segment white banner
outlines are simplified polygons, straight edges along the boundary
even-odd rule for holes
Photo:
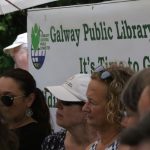
[[[134,1],[111,2],[87,5],[83,5],[70,7],[51,8],[41,9],[32,9],[28,11],[28,36],[30,53],[29,70],[34,76],[37,82],[38,86],[44,90],[46,86],[62,84],[67,78],[76,73],[91,73],[97,65],[101,65],[105,66],[114,60],[118,61],[122,60],[132,67],[136,71],[150,66],[150,0],[138,0]],[[48,96],[48,106],[53,107],[56,99],[50,94]]]

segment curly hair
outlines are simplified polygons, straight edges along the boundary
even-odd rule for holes
[[[91,76],[91,79],[94,79],[104,83],[107,85],[107,96],[106,94],[107,101],[105,109],[106,109],[107,114],[107,118],[108,122],[117,126],[117,127],[121,127],[121,125],[122,115],[125,108],[120,98],[122,90],[123,90],[126,83],[133,74],[134,72],[131,68],[127,67],[126,67],[122,65],[121,66],[116,64],[116,65],[113,64],[106,68],[102,71],[98,72],[93,72]],[[101,76],[106,71],[110,73],[111,77],[112,78],[102,79]]]

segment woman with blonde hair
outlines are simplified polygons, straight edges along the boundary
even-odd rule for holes
[[[117,150],[118,148],[118,143],[119,145],[118,138],[120,133],[122,129],[121,123],[122,117],[122,115],[124,111],[124,106],[121,102],[120,97],[120,95],[126,83],[131,76],[132,76],[133,72],[131,69],[122,65],[113,64],[108,67],[106,69],[102,66],[97,67],[91,76],[91,80],[88,87],[87,92],[87,96],[88,100],[84,106],[83,107],[83,111],[86,112],[87,116],[87,122],[94,128],[98,131],[100,138],[89,146],[86,150]]]

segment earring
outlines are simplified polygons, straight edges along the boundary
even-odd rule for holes
[[[26,115],[27,117],[31,117],[33,114],[33,112],[31,108],[28,108],[26,111]]]

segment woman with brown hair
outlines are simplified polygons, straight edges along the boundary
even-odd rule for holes
[[[46,103],[46,101],[43,94],[41,90],[36,87],[36,83],[32,75],[27,71],[22,69],[16,68],[17,69],[13,69],[6,72],[0,76],[0,112],[1,112],[4,119],[4,122],[8,125],[9,129],[13,131],[18,135],[19,141],[19,146],[20,144],[19,150],[41,150],[41,144],[44,138],[51,132],[50,119],[49,109]]]

